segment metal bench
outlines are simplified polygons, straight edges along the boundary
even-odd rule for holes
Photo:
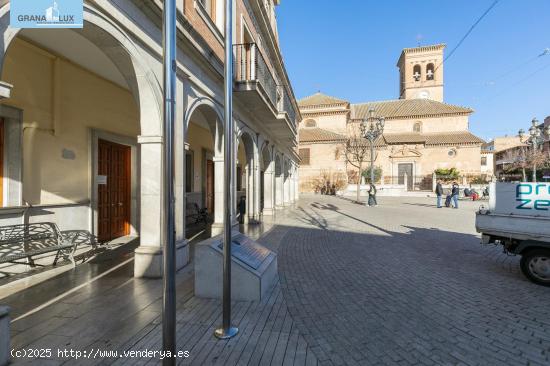
[[[34,267],[38,264],[34,263],[33,257],[39,255],[52,252],[57,252],[53,263],[55,266],[61,255],[69,259],[74,265],[74,254],[77,245],[76,236],[71,238],[62,234],[55,223],[44,222],[42,223],[34,223],[6,226],[0,227],[0,263],[5,263],[28,264]],[[28,262],[23,263],[18,261],[26,258]]]
[[[206,208],[199,208],[198,204],[194,203],[187,203],[186,206],[186,216],[189,220],[189,221],[193,220],[193,223],[196,224],[201,223],[208,224],[210,220],[210,216]]]

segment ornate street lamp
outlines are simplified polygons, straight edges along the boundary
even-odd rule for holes
[[[535,158],[536,153],[541,150],[544,145],[545,141],[550,138],[550,125],[545,127],[539,127],[539,121],[535,118],[533,118],[531,128],[530,126],[528,136],[522,128],[518,132],[518,136],[520,137],[520,141],[523,142],[523,138],[525,137],[529,138],[524,142],[531,147]],[[537,170],[536,169],[536,162],[534,162],[533,167],[533,182],[536,182],[537,178],[536,177]]]
[[[384,127],[385,123],[385,117],[374,117],[375,109],[369,109],[369,114],[368,118],[364,118],[362,122],[360,127],[362,136],[369,141],[370,145],[370,173],[371,183],[374,184],[374,145],[377,138],[383,134]],[[358,178],[361,179],[361,176]]]

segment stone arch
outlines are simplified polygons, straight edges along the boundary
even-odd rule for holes
[[[192,119],[197,118],[207,124],[214,142],[214,152],[216,156],[223,156],[223,139],[224,131],[223,114],[216,103],[211,99],[207,97],[201,97],[194,100],[189,106],[185,114],[184,119],[185,129],[188,130]]]
[[[161,83],[152,70],[142,63],[144,56],[127,34],[106,16],[88,4],[84,4],[83,17],[85,26],[81,29],[64,29],[63,31],[78,33],[99,48],[113,63],[126,81],[140,111],[140,127],[142,135],[151,136],[162,136],[162,94]],[[0,10],[0,31],[4,36],[0,41],[0,46],[4,52],[0,52],[0,75],[3,69],[5,57],[9,47],[15,38],[23,30],[10,27],[10,3],[6,3]],[[29,32],[34,30],[24,30]]]

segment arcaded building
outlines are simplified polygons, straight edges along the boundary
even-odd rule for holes
[[[85,1],[84,6],[84,25],[82,29],[16,29],[9,26],[10,1],[2,1],[0,7],[2,46],[0,53],[0,156],[0,226],[47,221],[56,223],[61,230],[82,230],[91,233],[101,242],[139,240],[135,254],[135,275],[153,277],[161,275],[163,194],[162,59],[162,2],[146,0],[124,1]],[[246,196],[248,218],[257,221],[297,199],[297,124],[300,115],[279,47],[275,9],[280,0],[236,0],[233,48],[235,56],[234,105],[236,172],[234,208],[238,197]],[[224,127],[224,2],[211,0],[178,0],[177,5],[177,39],[178,43],[176,133],[176,227],[178,268],[187,263],[189,254],[185,230],[188,204],[208,210],[213,220],[212,233],[219,232],[223,219],[224,158],[222,145]]]
[[[482,167],[481,147],[484,141],[469,131],[469,117],[474,112],[471,108],[444,103],[443,53],[445,44],[403,49],[397,64],[400,74],[399,99],[352,104],[345,100],[318,93],[304,98],[299,101],[302,120],[299,126],[300,182],[300,191],[310,191],[320,175],[334,176],[333,180],[345,175],[350,184],[357,176],[357,169],[347,162],[343,149],[346,141],[350,138],[350,131],[372,114],[374,118],[385,117],[384,133],[376,142],[375,166],[382,170],[378,184],[403,184],[409,190],[428,190],[432,188],[432,178],[435,170],[455,168],[465,177],[481,176]],[[370,156],[362,167],[367,169]]]

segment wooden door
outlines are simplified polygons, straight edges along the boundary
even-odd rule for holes
[[[205,201],[206,208],[210,214],[214,214],[214,201],[215,197],[214,188],[214,162],[211,160],[207,160],[206,163],[206,203]]]
[[[129,234],[130,224],[130,211],[131,175],[130,166],[131,154],[131,150],[129,146],[122,145],[99,139],[98,144],[98,239],[101,241],[108,241]]]
[[[405,184],[405,176],[406,174],[407,184],[407,190],[412,190],[413,186],[413,164],[411,163],[402,163],[398,164],[398,184]]]

